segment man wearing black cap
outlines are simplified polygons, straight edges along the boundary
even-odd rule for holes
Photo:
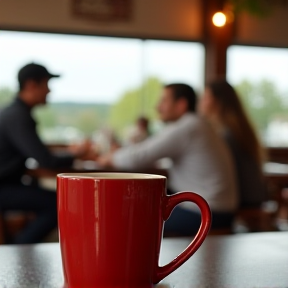
[[[26,169],[25,162],[30,158],[35,159],[38,163],[40,167],[49,168],[56,168],[72,166],[74,159],[82,156],[86,153],[88,148],[83,145],[78,147],[74,154],[69,154],[65,156],[59,156],[53,155],[41,141],[36,131],[36,123],[31,115],[31,111],[35,106],[45,104],[47,95],[50,91],[48,87],[48,82],[51,78],[60,76],[52,74],[44,67],[37,64],[32,63],[21,68],[18,74],[19,91],[13,103],[0,112],[0,211],[11,210],[16,210],[33,211],[36,215],[35,220],[31,221],[19,234],[14,241],[16,243],[33,243],[41,241],[57,224],[56,193],[46,190],[34,185],[26,185],[24,176]]]

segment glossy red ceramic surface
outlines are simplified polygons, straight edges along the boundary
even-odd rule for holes
[[[199,247],[204,240],[210,228],[211,216],[208,205],[199,195],[189,192],[179,193],[172,196],[166,196],[166,177],[150,175],[122,174],[125,178],[119,179],[120,174],[106,173],[82,174],[62,174],[57,176],[58,210],[58,215],[60,242],[65,282],[65,287],[70,288],[149,288],[172,272],[187,260]],[[168,218],[174,206],[183,201],[191,201],[199,205],[202,213],[202,222],[200,230],[193,241],[186,250],[170,263],[163,267],[159,267],[158,263],[164,220]]]

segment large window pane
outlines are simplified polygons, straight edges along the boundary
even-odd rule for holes
[[[228,51],[228,79],[238,90],[252,120],[263,140],[267,145],[274,146],[288,146],[288,83],[287,79],[288,75],[288,49],[260,47],[231,46]]]
[[[192,85],[197,89],[201,89],[203,85],[204,49],[202,44],[174,41],[162,41],[121,38],[24,32],[0,31],[0,43],[1,47],[0,60],[0,103],[2,107],[9,102],[18,89],[16,76],[20,67],[30,62],[36,62],[44,65],[53,73],[61,73],[61,79],[51,79],[50,83],[51,91],[49,98],[50,105],[38,108],[34,113],[39,122],[39,131],[44,140],[49,142],[70,141],[83,137],[92,136],[100,130],[109,127],[121,136],[127,126],[131,125],[140,114],[144,114],[156,123],[157,116],[155,112],[155,107],[163,83],[172,82],[184,82]]]
[[[203,45],[199,43],[172,41],[148,40],[145,43],[144,66],[146,75],[154,75],[158,77],[163,81],[167,83],[172,82],[183,82],[191,85],[198,90],[203,88],[204,64],[204,52]]]

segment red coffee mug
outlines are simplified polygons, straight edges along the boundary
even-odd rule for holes
[[[65,284],[65,288],[150,288],[176,269],[192,256],[202,243],[210,229],[211,219],[211,213],[207,202],[197,194],[190,192],[183,192],[170,196],[166,196],[166,178],[158,175],[121,173],[74,173],[57,175],[58,213],[59,233]],[[200,208],[202,216],[202,221],[198,232],[194,239],[186,249],[170,263],[160,268],[158,263],[164,222],[169,216],[174,207],[185,200],[196,203]]]

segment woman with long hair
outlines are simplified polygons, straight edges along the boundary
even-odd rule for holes
[[[219,79],[207,84],[204,94],[201,98],[198,107],[198,112],[210,122],[228,145],[231,151],[234,160],[237,176],[240,206],[245,207],[258,206],[264,201],[266,192],[262,170],[262,166],[265,154],[255,131],[247,116],[239,98],[233,87],[225,80]]]

